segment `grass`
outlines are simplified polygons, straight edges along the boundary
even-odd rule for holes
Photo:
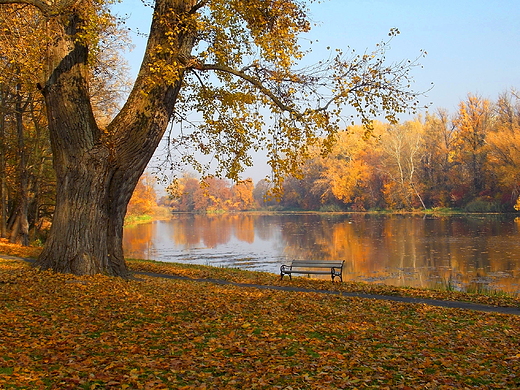
[[[152,215],[148,215],[144,214],[145,215],[137,215],[129,216],[125,218],[125,226],[130,226],[139,224],[143,223],[147,223],[152,221],[155,219]]]
[[[104,276],[78,277],[39,271],[20,261],[0,259],[0,300],[3,304],[0,319],[0,389],[336,389],[340,388],[395,389],[425,388],[432,389],[511,389],[520,387],[520,323],[517,316],[436,307],[325,294],[265,290],[178,279],[157,278],[140,275],[138,280],[127,280]],[[222,268],[131,260],[129,264],[132,269],[167,272],[194,278],[213,278],[253,283],[280,283],[276,275]],[[319,288],[357,289],[365,291],[369,286],[345,283],[341,284],[302,278],[282,283]],[[387,289],[387,293],[420,293],[411,289]]]
[[[167,219],[171,218],[171,212],[168,208],[161,206],[156,206],[150,213],[146,214],[127,214],[125,218],[124,225],[127,226],[131,226],[150,222],[163,219]]]
[[[437,290],[453,293],[453,300],[458,300],[459,293],[462,289],[469,297],[479,297],[496,298],[498,306],[511,306],[507,302],[512,303],[512,306],[517,306],[513,303],[520,298],[519,294],[510,293],[505,291],[495,289],[487,285],[479,283],[471,283],[467,285],[462,285],[450,279],[442,279],[438,284]],[[504,298],[505,302],[501,302],[499,298]]]

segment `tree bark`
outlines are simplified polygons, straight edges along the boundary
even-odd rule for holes
[[[104,273],[124,276],[128,272],[123,258],[121,244],[117,246],[117,237],[122,238],[122,229],[124,213],[121,207],[117,207],[118,203],[122,202],[117,195],[111,197],[112,180],[115,175],[114,169],[110,167],[110,163],[105,150],[92,150],[84,156],[72,162],[58,176],[56,207],[50,234],[39,260],[40,266],[62,272],[68,272],[81,275],[88,274]]]
[[[5,238],[7,233],[7,205],[6,207],[7,199],[6,172],[6,160],[5,156],[6,152],[5,133],[5,121],[4,100],[5,100],[3,88],[1,88],[0,91],[0,237]]]
[[[18,158],[19,156],[18,166],[19,184],[17,205],[15,213],[15,220],[10,238],[10,242],[15,243],[19,243],[23,246],[29,246],[28,202],[28,183],[27,160],[27,153],[25,143],[23,117],[23,113],[27,107],[27,103],[23,105],[21,91],[21,86],[18,82],[16,86],[15,105],[15,112],[17,135]]]
[[[89,275],[100,273],[124,277],[128,275],[128,269],[124,260],[122,244],[124,218],[129,200],[140,177],[158,145],[168,125],[182,82],[182,71],[173,83],[152,83],[150,75],[150,65],[158,48],[172,42],[166,33],[168,28],[163,19],[167,11],[174,9],[174,15],[186,14],[195,4],[195,0],[157,0],[147,48],[141,69],[132,92],[121,111],[106,129],[101,129],[97,126],[89,100],[86,69],[88,51],[73,35],[83,26],[79,11],[71,12],[66,20],[61,16],[50,20],[50,30],[58,32],[49,53],[48,75],[43,91],[46,102],[57,181],[56,209],[49,237],[37,262],[41,268],[81,275]],[[176,37],[176,49],[161,58],[170,63],[189,57],[195,41],[193,35],[185,27]],[[177,19],[169,22],[182,23],[182,18]]]

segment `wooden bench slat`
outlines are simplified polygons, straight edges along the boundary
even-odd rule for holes
[[[299,266],[302,264],[322,265],[332,265],[336,264],[339,265],[343,264],[343,261],[337,261],[315,260],[317,261],[309,260],[295,260],[290,263],[294,266]]]
[[[292,280],[292,274],[330,274],[333,282],[335,277],[339,277],[342,282],[342,269],[345,261],[329,260],[294,260],[290,263],[292,264],[282,265],[280,269],[281,271],[281,279],[283,279],[283,276],[287,274]],[[317,269],[326,268],[330,271],[319,270],[315,270]]]
[[[334,263],[341,264],[345,261],[337,260],[314,260],[311,259],[307,260],[292,260],[291,263],[294,264],[304,263],[323,264],[332,264]]]
[[[293,262],[292,267],[304,268],[302,267],[321,268],[327,268],[336,267],[340,267],[343,265],[340,263],[318,264],[310,263],[304,263],[294,264]]]

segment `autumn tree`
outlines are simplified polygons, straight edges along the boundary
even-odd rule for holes
[[[320,155],[318,149],[315,145],[311,150],[310,158],[304,163],[299,173],[295,175],[290,175],[284,180],[283,187],[283,195],[281,199],[281,203],[284,207],[292,209],[315,210],[319,209],[322,205],[328,201],[328,195],[330,195],[330,188],[327,182],[321,177],[324,169],[323,163],[323,159]]]
[[[255,205],[253,194],[254,187],[251,179],[247,179],[232,185],[229,180],[222,179],[211,176],[199,181],[191,175],[185,174],[184,177],[175,179],[168,187],[167,191],[171,199],[170,207],[175,211],[190,212],[210,212],[251,210]]]
[[[5,237],[9,236],[11,242],[28,245],[31,231],[34,238],[42,217],[49,212],[49,199],[53,197],[54,192],[52,188],[53,176],[50,172],[50,147],[48,139],[47,123],[41,94],[36,90],[37,76],[42,67],[44,49],[39,45],[40,37],[44,32],[41,15],[33,9],[26,9],[19,5],[10,5],[0,8],[0,133],[1,217],[1,235]],[[23,40],[26,44],[18,43]]]
[[[253,194],[254,186],[252,179],[250,178],[239,182],[234,185],[231,190],[232,194],[232,209],[241,211],[250,210],[254,209],[256,205]]]
[[[427,114],[424,120],[423,142],[420,154],[421,159],[419,168],[420,172],[419,174],[424,188],[424,201],[430,207],[449,207],[453,205],[452,190],[458,184],[453,182],[452,170],[456,169],[457,164],[454,158],[455,152],[455,128],[448,112],[444,109],[440,109],[435,113],[431,114]]]
[[[232,202],[231,198],[232,192],[228,181],[212,176],[211,176],[204,179],[200,184],[199,190],[196,195],[196,203],[195,210],[202,210],[211,212],[227,210],[230,209]]]
[[[388,204],[393,208],[414,208],[414,200],[418,200],[420,205],[425,208],[420,192],[419,184],[417,179],[423,130],[422,125],[419,121],[409,121],[405,123],[396,125],[388,125],[382,134],[380,143],[384,157],[382,169],[387,178],[384,191]]]
[[[284,196],[279,204],[282,208],[364,210],[372,208],[400,209],[405,208],[458,207],[470,212],[511,211],[520,208],[520,107],[518,94],[513,90],[499,96],[497,102],[489,101],[470,95],[468,100],[461,102],[458,112],[453,115],[442,109],[418,117],[414,120],[396,124],[374,122],[370,131],[360,126],[350,126],[336,134],[334,146],[325,154],[320,153],[320,148],[315,146],[314,155],[303,165],[301,177],[288,176],[284,183]],[[255,191],[259,197],[266,192],[265,183],[260,181]],[[479,175],[478,182],[473,179]]]
[[[338,129],[338,121],[343,105],[353,106],[364,122],[369,123],[370,116],[382,114],[392,121],[399,112],[415,109],[418,95],[408,89],[413,62],[385,64],[386,43],[380,44],[373,53],[338,55],[316,66],[297,71],[297,62],[303,58],[305,50],[300,46],[299,35],[311,29],[305,2],[288,0],[232,0],[156,0],[144,59],[135,83],[124,106],[106,127],[100,127],[93,113],[88,74],[91,56],[99,45],[100,31],[113,21],[104,3],[87,0],[54,2],[38,0],[0,0],[0,3],[20,3],[36,8],[47,22],[46,53],[40,87],[46,103],[57,184],[57,199],[51,232],[38,262],[41,268],[78,274],[104,273],[125,276],[128,272],[122,250],[123,221],[132,192],[172,118],[184,119],[192,111],[198,111],[205,121],[187,137],[204,152],[213,154],[218,163],[217,172],[235,180],[244,167],[253,164],[248,152],[264,144],[277,181],[287,171],[295,170],[307,155],[308,147],[322,134],[334,134]],[[266,127],[261,112],[273,112],[274,122]]]
[[[503,196],[504,202],[510,206],[520,206],[520,97],[514,90],[500,95],[495,106],[495,112],[493,124],[491,131],[487,134],[487,143],[490,149],[490,153],[489,158],[500,185],[504,191]]]
[[[279,205],[279,199],[276,199],[269,195],[271,191],[272,185],[268,180],[262,179],[255,184],[253,191],[253,197],[257,204],[261,207],[267,207],[274,208]]]
[[[1,96],[0,100],[1,176],[1,216],[2,236],[9,236],[11,241],[27,245],[29,240],[45,238],[55,205],[55,177],[52,167],[52,158],[49,134],[43,96],[37,89],[43,67],[46,48],[46,18],[35,8],[14,4],[0,8],[0,74]],[[120,49],[127,41],[125,30],[113,25],[100,32],[103,44],[90,59],[89,76],[90,83],[89,88],[94,114],[102,129],[113,117],[120,102],[120,97],[129,84],[124,62],[118,54]],[[108,77],[115,68],[119,71],[117,77]]]
[[[337,142],[324,162],[325,168],[321,176],[326,180],[331,192],[336,198],[354,210],[363,210],[373,207],[378,203],[379,193],[379,187],[377,177],[377,168],[379,164],[378,141],[382,125],[377,123],[373,125],[374,129],[368,137],[366,129],[361,126],[352,126],[338,134]]]
[[[181,178],[177,178],[172,181],[166,190],[170,199],[169,205],[173,210],[187,212],[195,211],[195,200],[197,192],[200,190],[200,185],[198,180],[190,175],[186,174]]]
[[[456,130],[455,137],[456,159],[459,165],[459,183],[467,186],[468,190],[468,196],[475,198],[485,193],[485,190],[489,187],[491,183],[487,168],[487,157],[489,149],[486,143],[486,138],[490,130],[491,121],[491,101],[469,94],[467,100],[459,103],[459,110],[454,120]]]
[[[150,174],[144,173],[135,188],[129,203],[127,211],[128,215],[139,215],[152,213],[157,206],[157,195],[154,187],[155,179]]]

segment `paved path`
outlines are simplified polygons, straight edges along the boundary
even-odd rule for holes
[[[520,307],[503,307],[456,301],[448,301],[420,298],[396,296],[391,296],[350,292],[346,292],[323,290],[310,289],[291,286],[283,286],[263,285],[243,283],[238,283],[217,279],[195,279],[181,276],[162,274],[147,272],[134,272],[135,275],[144,275],[154,277],[158,277],[170,279],[179,279],[197,282],[215,283],[216,284],[263,289],[300,292],[310,292],[361,298],[391,301],[420,304],[424,304],[432,306],[441,307],[463,309],[478,311],[515,315],[520,315]]]
[[[239,287],[245,287],[274,290],[300,292],[310,292],[361,298],[392,301],[408,303],[423,304],[439,307],[463,309],[493,313],[516,315],[520,316],[520,307],[503,307],[456,301],[448,301],[420,298],[369,294],[353,292],[344,292],[324,290],[309,289],[291,286],[283,286],[263,285],[243,283],[237,283],[229,281],[217,279],[195,279],[181,276],[155,273],[133,271],[134,275],[144,275],[152,277],[157,277],[169,279],[178,279],[199,282],[203,282],[224,285],[231,285]],[[34,260],[0,254],[0,258],[25,261],[34,264]]]

